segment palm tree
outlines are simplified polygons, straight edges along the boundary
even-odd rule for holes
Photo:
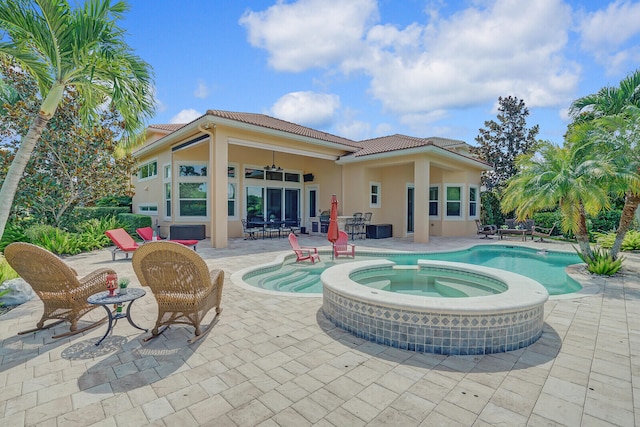
[[[116,23],[129,8],[125,1],[99,0],[87,0],[83,6],[72,10],[66,0],[0,0],[0,57],[13,61],[19,67],[28,72],[36,79],[42,100],[39,113],[35,116],[17,151],[0,189],[0,239],[4,232],[18,184],[37,142],[61,101],[65,90],[73,88],[77,94],[81,107],[80,114],[88,125],[95,118],[98,110],[109,104],[119,112],[124,121],[123,140],[141,130],[145,122],[154,112],[154,103],[152,95],[152,72],[150,66],[134,54],[124,40],[124,32]]]
[[[638,166],[638,145],[637,132],[629,131],[630,127],[637,129],[638,115],[629,115],[630,107],[640,107],[640,70],[637,70],[621,81],[618,87],[605,87],[596,93],[580,98],[573,102],[569,110],[576,122],[592,120],[601,120],[605,126],[609,123],[611,135],[622,142],[616,149],[619,168],[627,171],[630,165]],[[640,201],[640,188],[631,181],[625,191],[625,201],[616,235],[615,241],[610,251],[611,256],[615,261],[625,236],[633,220]],[[636,168],[635,173],[640,179],[640,169]],[[628,123],[628,120],[635,121],[635,125]]]
[[[534,154],[519,158],[517,164],[519,173],[510,179],[504,193],[501,206],[503,212],[515,211],[517,217],[522,220],[531,217],[540,210],[560,208],[562,215],[561,227],[563,231],[575,234],[581,253],[589,259],[593,258],[588,235],[586,220],[586,214],[595,214],[610,204],[609,194],[602,182],[616,173],[612,161],[605,156],[595,156],[590,143],[567,145],[561,148],[549,142],[540,142]]]

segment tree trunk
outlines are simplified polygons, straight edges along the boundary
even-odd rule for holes
[[[1,239],[5,229],[19,182],[22,177],[27,164],[37,143],[51,116],[47,117],[42,114],[38,114],[35,118],[20,145],[3,181],[0,191],[0,239]]]
[[[593,256],[589,240],[588,232],[586,222],[586,215],[584,207],[581,203],[579,207],[580,215],[578,225],[578,229],[575,234],[581,253],[588,259],[593,259]]]
[[[625,201],[617,231],[615,240],[610,252],[611,257],[615,260],[621,248],[622,243],[629,228],[634,219],[637,208],[640,203],[640,195],[636,195],[630,192],[626,193]]]

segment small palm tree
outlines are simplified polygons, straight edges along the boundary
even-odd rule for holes
[[[152,95],[152,73],[149,65],[134,54],[124,40],[124,31],[115,24],[129,8],[125,1],[99,0],[87,0],[83,7],[72,10],[66,0],[0,0],[0,57],[13,61],[19,67],[28,72],[36,79],[42,99],[40,110],[23,139],[0,189],[0,239],[4,231],[19,181],[36,144],[62,99],[65,90],[73,88],[79,97],[81,108],[80,113],[86,123],[90,123],[99,109],[109,104],[119,112],[123,119],[125,136],[135,134],[143,128],[145,121],[154,113],[154,103]]]
[[[586,214],[595,214],[604,208],[608,208],[610,203],[609,194],[604,182],[616,173],[613,163],[606,155],[595,155],[592,145],[588,143],[568,145],[560,147],[548,142],[541,142],[533,155],[519,157],[517,164],[519,173],[509,180],[500,208],[505,212],[514,211],[519,219],[531,218],[537,211],[559,207],[562,214],[561,228],[566,232],[571,232],[575,235],[582,254],[590,260],[592,256],[586,221]]]

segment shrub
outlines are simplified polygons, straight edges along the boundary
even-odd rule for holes
[[[29,242],[29,239],[25,233],[25,230],[21,227],[15,224],[9,223],[6,227],[4,233],[0,242],[0,250],[2,253],[8,244],[15,242]]]
[[[128,233],[132,235],[136,235],[135,229],[139,228],[148,227],[152,225],[152,221],[150,216],[146,215],[136,214],[122,213],[117,215],[117,220]]]
[[[96,202],[96,206],[101,207],[128,207],[131,213],[132,198],[129,196],[110,196],[108,197],[104,197]]]
[[[602,211],[595,216],[589,216],[590,228],[591,232],[607,233],[618,228],[619,223],[621,214],[621,210],[610,210],[606,211]]]
[[[130,211],[128,207],[77,207],[61,221],[61,225],[75,231],[76,225],[90,219],[101,219],[107,217],[117,217],[118,214],[127,213]]]
[[[19,276],[8,263],[4,258],[5,257],[0,257],[0,284],[7,280],[8,280],[20,277]]]
[[[76,233],[71,233],[58,228],[54,228],[51,232],[42,234],[40,241],[36,244],[56,254],[61,255],[65,254],[74,255],[83,251],[81,244],[82,242]]]
[[[640,231],[633,230],[629,230],[626,234],[621,246],[621,251],[627,251],[640,250]],[[599,246],[609,249],[613,246],[615,240],[616,234],[615,232],[610,232],[608,233],[594,233],[595,240]]]
[[[619,257],[618,259],[614,260],[605,248],[597,247],[592,252],[593,258],[588,258],[580,252],[578,250],[577,252],[582,261],[586,263],[588,271],[594,274],[611,276],[619,271],[625,258]]]

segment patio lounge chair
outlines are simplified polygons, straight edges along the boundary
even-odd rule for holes
[[[106,317],[78,330],[77,325],[80,318],[99,306],[87,303],[87,298],[96,293],[104,291],[108,274],[116,274],[115,270],[104,268],[96,270],[82,278],[78,278],[75,270],[67,265],[56,255],[40,247],[27,243],[17,242],[9,245],[5,248],[4,255],[9,264],[32,288],[44,305],[44,311],[42,317],[37,323],[36,328],[19,332],[18,335],[48,329],[66,321],[71,323],[69,332],[53,336],[54,339],[76,334],[94,328],[105,321]],[[59,320],[44,326],[45,320]]]
[[[220,269],[214,269],[210,270],[205,262],[197,253],[178,243],[167,241],[155,241],[143,245],[132,255],[132,267],[142,286],[150,287],[158,306],[158,316],[150,339],[160,335],[169,325],[178,324],[192,325],[195,329],[195,336],[188,341],[191,343],[205,336],[217,321],[222,309],[220,305],[224,280],[224,271]],[[208,312],[215,307],[216,315],[206,328],[201,328],[201,322]]]
[[[301,247],[298,242],[297,236],[291,232],[288,238],[291,246],[296,255],[296,262],[307,260],[311,260],[311,263],[315,263],[315,261],[320,261],[319,255],[316,247]]]
[[[532,241],[535,237],[539,237],[538,242],[544,242],[544,237],[550,237],[554,231],[557,224],[554,223],[552,227],[550,228],[544,228],[537,226],[534,225],[532,228]]]
[[[145,243],[153,241],[153,231],[152,227],[144,227],[136,229],[136,233],[142,238]],[[191,247],[196,251],[196,246],[199,240],[179,239],[169,239],[169,241],[175,242],[183,245]],[[156,240],[164,240],[157,235]]]
[[[333,246],[334,254],[336,258],[342,255],[350,256],[355,259],[355,245],[351,244],[348,244],[348,234],[340,229],[338,240],[336,240]]]
[[[119,250],[125,253],[125,258],[129,258],[129,253],[137,250],[141,246],[122,228],[117,229],[109,230],[105,231],[105,233],[112,241],[116,245],[112,250],[112,260],[115,261],[116,254]]]
[[[497,226],[492,224],[493,225],[483,225],[480,220],[475,220],[477,227],[477,234],[481,234],[485,236],[483,237],[488,239],[490,235],[495,235],[497,232]]]

